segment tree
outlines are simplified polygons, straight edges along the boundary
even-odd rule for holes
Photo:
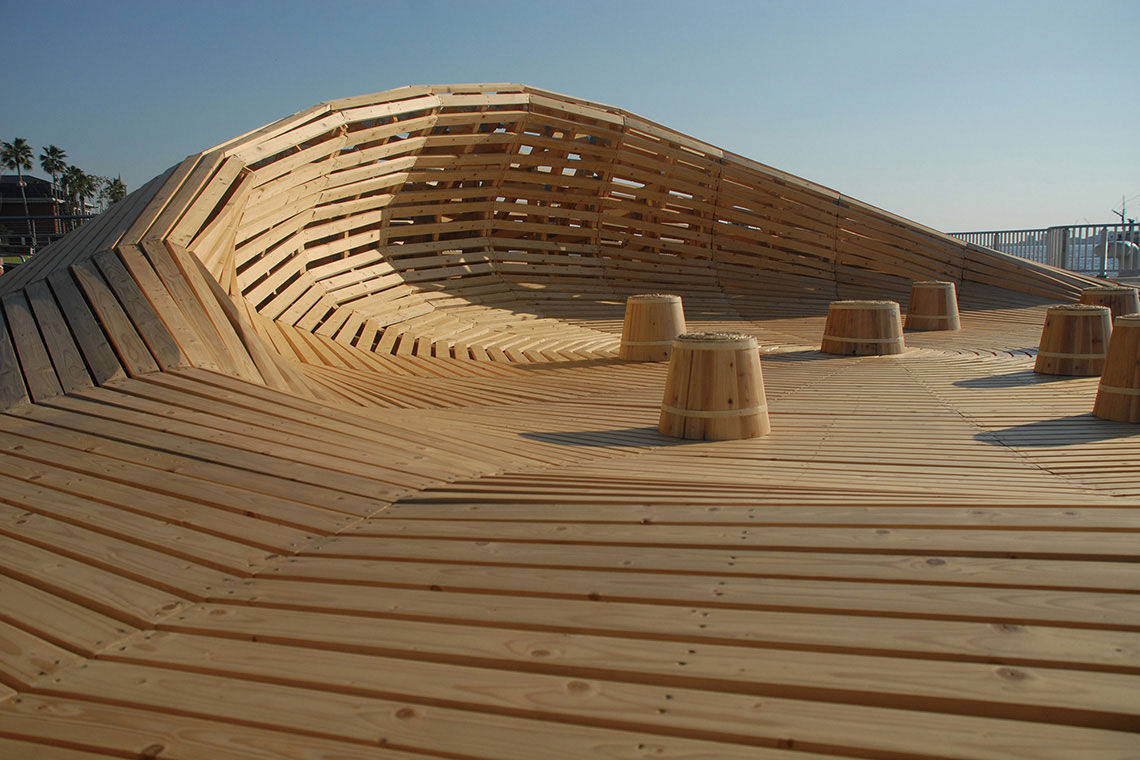
[[[66,197],[69,203],[69,213],[74,214],[79,214],[77,189],[82,180],[84,173],[79,167],[73,165],[66,168],[61,178],[65,197]]]
[[[95,213],[100,213],[105,210],[105,202],[106,198],[104,190],[109,182],[107,178],[96,175],[87,175],[90,181],[89,191],[88,194],[98,206],[98,211]]]
[[[87,208],[86,199],[96,194],[98,190],[100,178],[96,176],[87,174],[78,169],[74,181],[73,189],[78,200],[78,215],[87,215]]]
[[[95,175],[91,175],[92,182],[91,191],[92,199],[99,204],[99,214],[106,209],[105,202],[106,197],[105,193],[105,189],[109,182],[108,178]]]
[[[54,145],[49,145],[43,149],[39,157],[41,168],[52,177],[53,189],[53,194],[58,188],[58,177],[66,170],[67,166],[65,160],[67,156],[66,152],[62,149]]]
[[[12,142],[0,142],[0,162],[7,168],[17,170],[18,183],[23,201],[25,213],[32,239],[31,252],[35,252],[36,235],[34,219],[32,220],[28,206],[22,172],[25,169],[31,170],[33,153],[32,149],[25,139],[16,137]]]
[[[92,184],[90,177],[77,166],[68,166],[62,176],[65,195],[69,202],[69,212],[74,215],[86,215],[85,198],[91,194]],[[72,220],[72,229],[76,221]]]
[[[127,193],[126,185],[122,181],[120,175],[115,178],[105,180],[104,184],[101,190],[101,195],[108,205],[116,203],[124,198]]]

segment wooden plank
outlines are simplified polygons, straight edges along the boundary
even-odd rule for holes
[[[945,546],[936,551],[907,556],[881,554],[874,551],[826,553],[824,545],[813,551],[751,551],[745,546],[726,548],[651,547],[628,544],[612,546],[581,542],[569,537],[566,543],[524,543],[510,537],[510,527],[497,522],[487,526],[503,532],[493,537],[467,540],[433,540],[428,530],[398,539],[376,537],[377,527],[357,529],[335,541],[334,556],[358,559],[382,558],[429,562],[446,555],[450,560],[481,564],[622,571],[639,570],[675,573],[689,572],[752,577],[844,578],[869,580],[1083,589],[1094,591],[1130,591],[1136,588],[1134,572],[1128,564],[1102,556],[1096,561],[1042,561],[1019,554],[1017,559],[994,559],[965,556]],[[598,526],[605,531],[614,530],[614,525]],[[567,528],[572,535],[572,526],[560,525],[551,529]],[[700,530],[686,525],[685,533]],[[768,531],[754,526],[750,532]]]
[[[25,690],[78,662],[79,657],[21,628],[11,625],[0,618],[0,683],[19,691]]]
[[[223,571],[152,546],[145,546],[145,537],[127,534],[124,539],[99,530],[89,529],[81,524],[70,523],[8,505],[0,505],[0,531],[14,538],[43,546],[80,558],[85,562],[98,566],[114,566],[116,572],[132,580],[187,598],[198,598],[202,591],[230,577]],[[94,527],[107,529],[103,524]]]
[[[218,371],[231,372],[237,360],[229,354],[230,350],[208,314],[208,310],[200,304],[195,290],[183,275],[167,250],[161,246],[143,243],[137,246],[121,246],[122,254],[133,269],[142,269],[142,262],[135,263],[134,251],[138,251],[146,260],[194,330],[198,338],[206,347]],[[184,349],[197,355],[192,345]]]
[[[810,528],[767,526],[762,533],[752,526],[706,527],[653,525],[624,526],[611,524],[601,526],[564,523],[545,524],[471,521],[424,522],[387,517],[356,531],[359,546],[365,546],[370,538],[445,539],[461,541],[491,540],[532,545],[624,546],[634,548],[660,546],[681,550],[700,547],[746,553],[763,552],[828,551],[849,556],[865,553],[905,556],[944,554],[959,557],[1010,557],[1048,560],[1126,562],[1138,560],[1131,534],[1120,530],[1136,520],[1127,518],[1114,530],[1079,532],[1041,529],[1017,533],[1015,540],[1009,532],[989,529],[929,530],[893,526],[891,530],[845,526],[841,528],[818,526]]]
[[[2,303],[4,312],[11,329],[11,337],[29,394],[34,401],[39,402],[64,393],[38,329],[35,318],[24,293],[14,292],[4,297]]]
[[[218,363],[182,309],[192,304],[183,304],[181,309],[136,245],[124,245],[115,250],[132,277],[168,330],[179,350],[184,352],[188,363],[208,369],[218,370]]]
[[[83,357],[46,282],[41,280],[30,284],[25,290],[37,323],[52,360],[57,376],[64,391],[70,393],[92,386],[92,380],[84,363]]]
[[[187,360],[179,345],[156,313],[151,303],[125,268],[116,254],[110,250],[94,254],[93,260],[110,286],[161,369],[170,369],[187,365]]]
[[[9,334],[7,321],[0,308],[0,411],[27,403],[31,401],[17,357]]]
[[[44,745],[37,742],[10,738],[0,736],[0,754],[6,757],[20,758],[22,760],[104,760],[111,757],[121,756],[92,750],[56,745]]]
[[[907,708],[1027,720],[1047,709],[1057,722],[1127,730],[1133,724],[1135,675],[1077,673],[1069,670],[1040,668],[1023,671],[1025,676],[1034,679],[1036,689],[1008,690],[993,674],[993,665],[927,662],[922,666],[927,676],[921,685],[908,682],[914,664],[894,658],[763,650],[686,644],[571,637],[529,636],[516,631],[468,631],[442,626],[387,623],[368,626],[372,636],[349,641],[341,633],[316,627],[310,614],[300,629],[291,628],[289,638],[280,630],[240,631],[262,640],[266,635],[280,644],[309,647],[315,638],[325,646],[368,656],[391,677],[401,670],[411,671],[407,680],[418,683],[448,677],[456,670],[479,668],[503,670],[502,680],[526,679],[516,674],[531,673],[537,683],[547,676],[578,677],[711,690]],[[188,648],[222,649],[201,638],[188,644]],[[419,639],[389,636],[391,628],[424,637]],[[246,644],[233,646],[248,650],[252,660],[263,648]],[[434,691],[441,696],[446,687]]]
[[[186,601],[181,597],[55,552],[1,535],[0,542],[4,550],[0,557],[0,565],[5,575],[49,594],[70,600],[113,619],[138,628],[150,626],[156,618],[165,616],[181,607]]]
[[[7,491],[0,506],[0,525],[9,526],[14,533],[20,532],[16,525],[25,525],[32,513],[78,527],[91,529],[105,535],[152,549],[167,555],[236,575],[246,575],[249,567],[260,563],[268,552],[264,549],[201,532],[95,502],[48,491],[0,476],[0,481]]]
[[[217,326],[219,319],[225,319],[230,330],[218,329],[225,339],[232,334],[237,343],[227,340],[239,361],[239,377],[255,382],[260,381],[288,391],[306,393],[307,389],[303,379],[297,371],[283,362],[266,348],[255,331],[242,314],[238,307],[205,270],[199,261],[189,252],[172,247],[171,252],[184,262],[183,270],[189,280],[202,283],[200,294],[205,303],[209,303],[208,310],[216,307],[219,312],[214,321]],[[212,297],[206,296],[207,291]]]
[[[713,605],[724,608],[827,612],[831,614],[879,614],[933,619],[1012,622],[1094,627],[1112,619],[1113,625],[1131,630],[1140,626],[1140,603],[1128,593],[1021,589],[1011,601],[1001,588],[907,584],[878,584],[871,582],[783,578],[741,579],[725,576],[656,574],[641,572],[598,572],[529,568],[524,574],[507,567],[438,562],[426,566],[416,562],[307,558],[295,558],[266,571],[265,577],[308,582],[371,583],[390,587],[427,588],[432,585],[466,594],[515,594],[547,598],[570,598],[672,605]],[[437,575],[442,583],[430,579]]]
[[[123,367],[68,270],[54,272],[48,277],[48,281],[64,315],[95,382],[100,384],[126,377]]]
[[[107,284],[92,262],[88,260],[75,263],[70,270],[78,281],[126,372],[132,376],[158,371],[159,367]]]
[[[170,203],[170,199],[176,194],[205,156],[205,154],[190,155],[168,171],[164,182],[157,188],[144,209],[135,216],[130,226],[116,243],[132,244],[136,245],[145,238],[149,229]]]
[[[335,732],[341,739],[375,741],[379,735],[386,744],[403,749],[503,759],[532,758],[535,745],[543,747],[544,756],[556,760],[593,756],[613,750],[633,753],[651,746],[655,752],[715,759],[790,760],[801,753],[780,749],[786,742],[756,740],[737,743],[710,725],[696,737],[686,732],[654,731],[670,719],[669,710],[655,718],[641,718],[642,707],[634,708],[637,715],[620,722],[581,718],[570,724],[547,719],[553,706],[572,700],[591,702],[604,698],[603,693],[567,691],[565,678],[559,685],[563,696],[541,709],[532,708],[519,717],[488,712],[469,712],[447,705],[425,705],[400,699],[354,695],[168,670],[125,663],[92,663],[82,671],[72,671],[52,689],[57,692],[100,693],[104,699],[135,705],[182,705],[200,715],[241,715],[246,722],[265,724],[285,719],[297,730],[325,736]],[[1128,735],[1094,730],[1045,727],[1037,748],[1048,742],[1068,750],[1077,745],[1107,755],[1127,747]],[[967,740],[941,731],[928,732],[944,746],[957,747]],[[907,713],[919,732],[932,722],[923,713]],[[1002,721],[985,722],[986,735],[1004,736]],[[975,757],[1015,757],[998,749],[988,748]],[[822,721],[834,733],[851,724],[843,720]],[[127,676],[137,683],[126,693],[121,680]],[[880,741],[889,743],[896,732],[883,730]],[[825,752],[817,755],[820,759],[837,757]],[[676,707],[677,712],[688,714],[687,707]]]
[[[324,482],[331,487],[335,482],[331,473],[342,472],[373,479],[394,478],[401,474],[407,475],[411,482],[440,482],[439,465],[421,465],[414,461],[401,461],[393,459],[404,451],[393,442],[384,448],[373,446],[367,451],[355,451],[336,456],[329,454],[337,439],[332,436],[315,437],[316,431],[301,428],[287,434],[247,422],[248,416],[238,409],[229,415],[222,415],[205,403],[147,388],[132,388],[136,393],[93,391],[81,396],[97,404],[66,403],[66,408],[129,423],[139,428],[147,428],[249,450],[258,450],[279,458],[320,467],[329,475]],[[147,401],[148,394],[164,400],[159,402]],[[169,404],[176,397],[183,409]],[[382,454],[386,454],[386,464],[379,463]],[[104,413],[103,405],[115,408]],[[278,427],[297,428],[279,423]]]
[[[334,757],[346,760],[415,760],[423,755],[381,747],[372,742],[352,742],[311,736],[284,729],[273,730],[234,723],[225,716],[209,719],[167,713],[150,709],[23,693],[19,699],[0,709],[0,734],[18,735],[31,744],[20,747],[22,753],[29,751],[28,747],[39,746],[44,758],[67,760],[66,749],[80,740],[85,746],[118,758],[125,757],[209,757],[221,760],[300,760],[318,757]],[[13,758],[36,757],[28,754],[12,754]]]
[[[32,412],[37,420],[49,421],[53,424],[36,424],[21,429],[19,438],[0,431],[0,449],[50,463],[58,461],[60,456],[69,456],[67,468],[195,501],[203,501],[218,508],[237,510],[304,530],[344,525],[359,513],[372,513],[387,503],[372,497],[356,496],[236,467],[224,457],[221,462],[151,448],[136,444],[124,444],[96,434],[84,433],[84,421],[80,416],[38,407]]]
[[[213,353],[221,368],[243,379],[259,382],[262,378],[252,360],[246,347],[235,331],[234,325],[225,307],[226,303],[233,312],[233,306],[228,296],[224,296],[225,304],[219,303],[219,288],[214,280],[202,271],[201,264],[189,254],[178,255],[174,249],[160,241],[144,241],[140,245],[149,260],[166,283],[178,282],[184,291],[183,295],[175,294],[176,300],[190,304],[199,303],[206,313],[208,322],[197,324],[199,335],[209,342],[211,332],[221,344]]]
[[[184,499],[174,495],[105,479],[80,469],[62,467],[42,458],[25,460],[11,455],[5,458],[4,482],[9,494],[4,501],[15,506],[27,506],[29,502],[47,505],[47,509],[67,510],[74,503],[78,514],[87,508],[103,512],[99,505],[111,506],[110,518],[127,519],[116,514],[120,511],[152,518],[165,524],[182,526],[209,534],[239,541],[245,545],[258,548],[265,554],[287,554],[313,538],[314,534],[258,518],[256,514],[247,513],[240,502],[228,501],[219,507],[211,503],[200,492],[195,500]],[[45,447],[34,451],[45,456],[52,450]]]
[[[85,657],[92,657],[100,650],[136,633],[137,629],[119,620],[113,619],[74,601],[70,601],[5,575],[0,577],[0,597],[4,603],[5,616],[10,620],[18,618],[22,627],[36,632],[37,637],[55,646]]]
[[[596,718],[616,704],[626,705],[623,724],[646,732],[669,732],[692,739],[712,738],[754,748],[779,746],[777,739],[793,734],[806,744],[866,753],[913,752],[936,736],[945,753],[983,758],[1032,757],[1064,745],[1074,752],[1086,742],[1099,751],[1121,751],[1135,746],[1135,735],[1126,731],[1131,722],[1126,716],[1095,713],[1112,726],[1077,727],[1060,723],[1037,724],[1034,740],[1024,737],[1022,720],[933,713],[895,707],[869,707],[838,701],[811,701],[764,693],[754,687],[745,694],[710,693],[673,683],[633,684],[577,674],[570,676],[571,683],[585,685],[567,689],[567,677],[483,669],[452,663],[443,666],[364,655],[197,637],[162,632],[144,636],[147,646],[130,647],[115,656],[125,664],[190,667],[263,679],[291,666],[295,684],[327,692],[352,682],[356,692],[377,699],[406,701],[424,706],[415,710],[433,713],[432,704],[483,715],[489,722],[496,713],[542,717],[553,716],[583,730],[611,722]],[[1091,715],[1056,709],[1047,711],[1058,719],[1078,722]],[[750,722],[758,696],[762,699],[766,721]],[[1046,710],[1031,708],[1018,717],[1045,718]],[[436,738],[439,750],[450,751],[446,739]],[[973,735],[986,734],[986,746],[979,746]],[[506,737],[487,736],[497,743]]]

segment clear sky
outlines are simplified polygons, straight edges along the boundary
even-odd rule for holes
[[[132,189],[189,155],[322,101],[413,84],[519,82],[617,106],[708,142],[822,184],[945,232],[1112,221],[1124,195],[1130,216],[1140,216],[1140,0],[608,0],[525,0],[144,0],[0,0],[4,31],[0,41],[0,139],[25,138],[37,149],[56,143],[86,172],[121,177]]]

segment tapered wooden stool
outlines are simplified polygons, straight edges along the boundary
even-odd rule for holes
[[[1116,317],[1113,324],[1113,330],[1093,410],[1094,415],[1104,419],[1125,422],[1140,423],[1140,313]]]
[[[952,331],[960,329],[960,319],[956,295],[956,288],[954,282],[932,281],[915,281],[912,286],[904,327],[909,330],[924,331]]]
[[[770,433],[770,427],[756,339],[749,336],[719,333],[696,333],[678,336],[673,345],[659,421],[659,432],[667,436],[697,440],[730,440],[751,438]]]
[[[845,355],[892,355],[902,353],[905,349],[899,303],[891,301],[835,301],[830,304],[820,350],[826,353]]]
[[[665,361],[669,359],[674,339],[685,332],[686,328],[681,297],[674,295],[656,294],[632,295],[627,298],[619,355],[619,359],[635,361]]]
[[[1109,307],[1076,304],[1051,307],[1047,312],[1034,369],[1037,373],[1054,375],[1093,376],[1101,374],[1105,363],[1106,352],[1112,327]]]
[[[1105,306],[1109,308],[1113,318],[1125,315],[1140,313],[1140,295],[1136,287],[1118,286],[1105,286],[1085,289],[1081,291],[1080,304]]]

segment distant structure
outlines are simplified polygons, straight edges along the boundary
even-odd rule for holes
[[[951,233],[955,238],[1025,259],[1072,271],[1103,277],[1113,276],[1130,277],[1140,275],[1140,227],[1132,220],[1123,223],[1070,225],[1036,229],[1005,230]]]
[[[27,213],[24,206],[24,197],[21,193],[18,175],[0,175],[0,223],[9,230],[9,235],[18,237],[0,240],[0,245],[5,244],[28,246],[31,242],[31,232],[28,216],[36,217],[36,235],[42,239],[61,236],[65,231],[58,217],[62,214],[63,200],[53,190],[52,183],[34,176],[24,175],[23,180],[27,203]]]

